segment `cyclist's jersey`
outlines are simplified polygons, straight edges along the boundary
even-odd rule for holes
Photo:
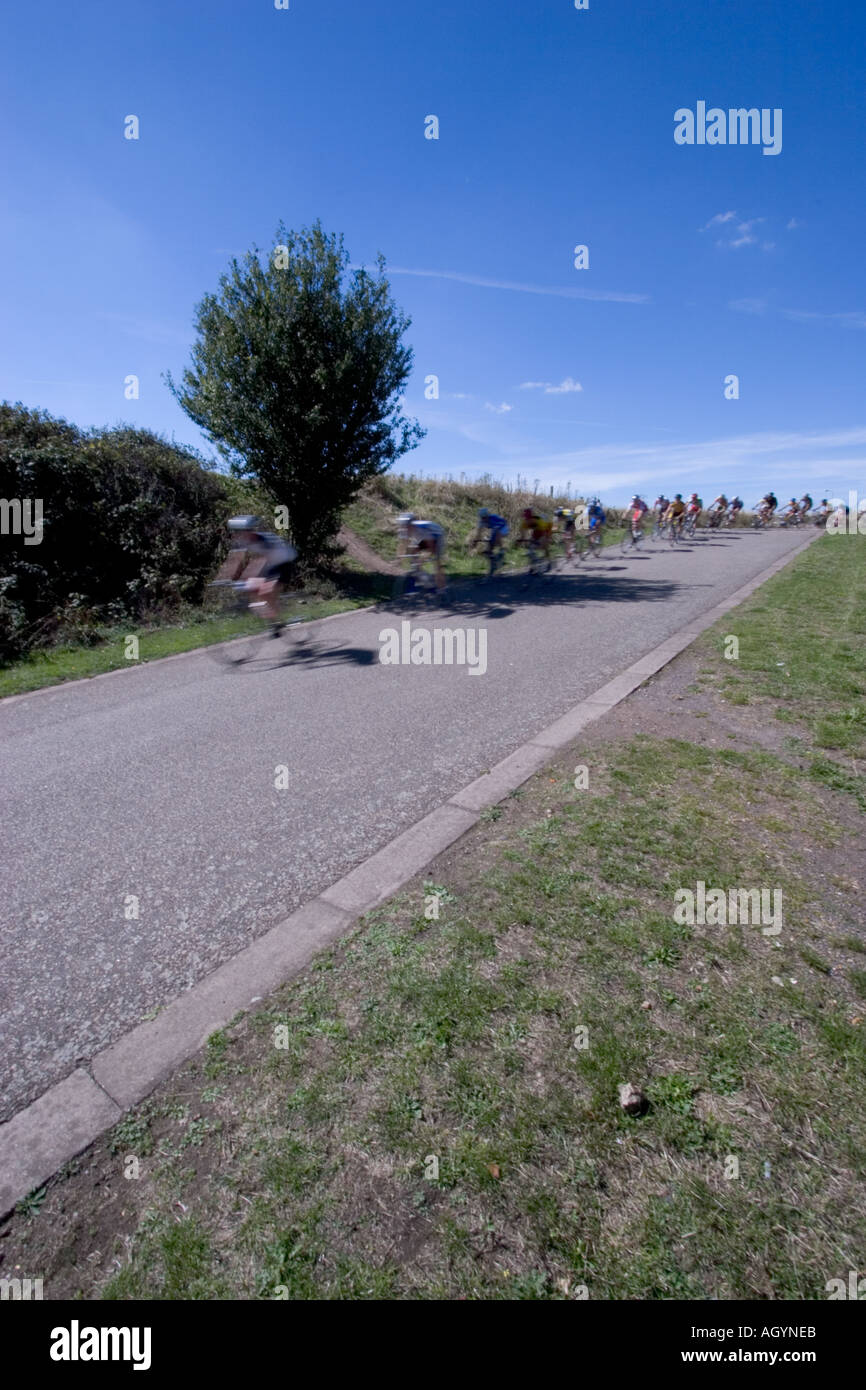
[[[420,532],[420,539],[439,538],[444,536],[444,530],[442,526],[435,522],[424,520],[416,520],[411,523],[412,532]]]
[[[252,554],[266,557],[267,569],[295,562],[298,551],[284,539],[273,533],[260,533],[256,532],[252,542],[245,548]]]
[[[669,500],[664,497],[659,497],[654,504],[653,509],[662,516],[669,506]]]
[[[564,509],[559,518],[564,531],[569,532],[575,530],[576,518],[573,511]]]
[[[743,504],[742,499],[736,498],[731,501],[729,505],[731,511],[737,512],[743,508]]]
[[[676,517],[680,516],[686,511],[685,502],[675,500],[669,504],[668,511],[669,514]]]
[[[692,513],[699,513],[702,509],[702,502],[698,499],[690,499],[688,505],[687,510]]]
[[[596,505],[589,508],[588,513],[588,522],[590,531],[601,528],[606,523],[606,514],[600,505]]]
[[[774,510],[778,507],[778,502],[774,494],[769,494],[764,497],[763,502],[764,504]]]
[[[800,502],[801,507],[808,511],[813,507],[813,499],[808,495],[804,495]]]
[[[551,520],[535,513],[530,517],[524,517],[522,520],[522,531],[529,532],[533,535],[539,537],[544,537],[548,536],[552,533],[553,525]]]
[[[504,518],[495,514],[489,514],[479,522],[481,529],[486,528],[490,531],[492,536],[497,534],[506,535],[509,533],[509,524]]]

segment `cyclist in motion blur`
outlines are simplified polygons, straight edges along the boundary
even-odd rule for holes
[[[290,583],[294,574],[298,555],[297,549],[284,538],[266,530],[259,518],[249,515],[230,518],[226,525],[232,536],[234,543],[217,575],[217,583],[242,582],[251,597],[249,608],[270,621],[273,637],[279,637],[283,627],[280,611],[280,598]]]
[[[559,524],[566,560],[571,561],[575,555],[575,545],[576,515],[573,509],[558,507],[555,512],[555,516]]]
[[[445,538],[444,527],[430,520],[420,519],[411,513],[404,513],[397,518],[398,530],[398,559],[414,561],[430,560],[434,568],[436,588],[441,591],[445,588],[444,558]]]
[[[468,542],[471,550],[481,543],[485,542],[485,553],[489,559],[491,574],[503,563],[505,550],[505,538],[509,533],[509,526],[506,519],[482,506],[478,511],[478,526]]]
[[[677,536],[682,536],[686,512],[686,507],[681,494],[676,494],[674,499],[669,504],[665,514],[665,519],[669,524],[672,532],[676,531]]]
[[[553,529],[553,524],[551,520],[530,507],[523,510],[520,533],[518,543],[526,544],[530,550],[537,549],[545,561],[549,563]]]

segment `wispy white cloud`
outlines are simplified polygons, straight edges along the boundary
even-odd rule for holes
[[[758,238],[753,229],[767,220],[762,217],[739,220],[734,227],[727,224],[733,224],[737,214],[733,210],[713,216],[699,231],[703,232],[715,227],[728,226],[727,232],[716,240],[716,246],[733,249],[757,244]],[[775,249],[775,243],[771,241],[763,241],[762,248],[766,253]]]
[[[730,301],[728,307],[736,311],[752,314],[760,315],[766,313],[768,306],[768,302],[766,299],[754,298],[744,298],[738,300]]]
[[[735,249],[742,246],[756,244],[757,238],[752,229],[765,221],[764,217],[740,221],[736,226],[736,235],[726,239],[717,240],[717,245]]]
[[[650,302],[650,295],[623,292],[563,287],[549,287],[532,284],[499,280],[458,272],[388,266],[386,274],[434,278],[448,280],[480,287],[570,299],[578,299],[594,301],[642,304]]]
[[[510,412],[513,408],[510,404],[504,402],[497,406],[489,402],[485,402],[485,409],[496,414],[502,414]]]
[[[782,308],[776,311],[782,317],[793,322],[820,322],[858,329],[866,329],[866,311],[835,312],[827,313]],[[767,299],[753,298],[745,298],[728,302],[728,307],[733,311],[755,314],[765,314],[769,306]]]
[[[727,223],[733,220],[736,216],[736,211],[727,211],[727,212],[714,215],[700,230],[705,231],[713,227]]]
[[[786,230],[792,230],[797,228],[801,226],[802,224],[796,217],[792,217],[786,225]]]
[[[844,326],[862,329],[866,327],[866,313],[861,311],[826,313],[792,310],[781,310],[783,317],[793,321],[820,321],[838,323]]]
[[[581,384],[569,376],[557,385],[547,382],[527,382],[521,383],[520,390],[541,390],[546,394],[567,394],[577,392],[582,392],[583,388]]]

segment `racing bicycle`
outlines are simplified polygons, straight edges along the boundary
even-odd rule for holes
[[[431,600],[443,593],[436,588],[435,576],[423,566],[430,555],[417,549],[409,552],[406,557],[407,563],[406,569],[395,577],[392,594],[393,601],[410,599],[418,601]]]
[[[602,551],[602,535],[600,527],[595,527],[587,531],[579,531],[575,537],[575,552],[579,561],[583,561],[588,557],[600,558]]]
[[[214,614],[225,635],[220,641],[209,645],[206,649],[212,659],[224,666],[237,666],[268,656],[283,660],[293,651],[302,618],[288,617],[288,607],[294,595],[282,593],[275,598],[281,616],[277,623],[266,614],[264,602],[258,600],[242,581],[218,580],[210,584]]]
[[[627,555],[640,548],[644,537],[643,525],[639,522],[628,520],[626,532],[621,542],[620,548],[623,555]]]

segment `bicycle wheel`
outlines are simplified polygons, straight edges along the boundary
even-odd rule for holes
[[[502,550],[497,547],[488,551],[487,558],[488,565],[487,572],[487,579],[492,580],[504,562],[504,556]]]
[[[410,598],[417,593],[417,577],[414,571],[408,570],[396,576],[393,584],[392,597],[394,601]]]
[[[220,665],[237,666],[254,659],[262,645],[269,635],[269,630],[265,621],[249,608],[250,594],[236,590],[230,586],[215,585],[213,603],[220,632],[220,640],[207,646],[207,654]]]
[[[636,547],[635,537],[629,528],[620,543],[620,548],[621,554],[626,555],[630,554]]]

